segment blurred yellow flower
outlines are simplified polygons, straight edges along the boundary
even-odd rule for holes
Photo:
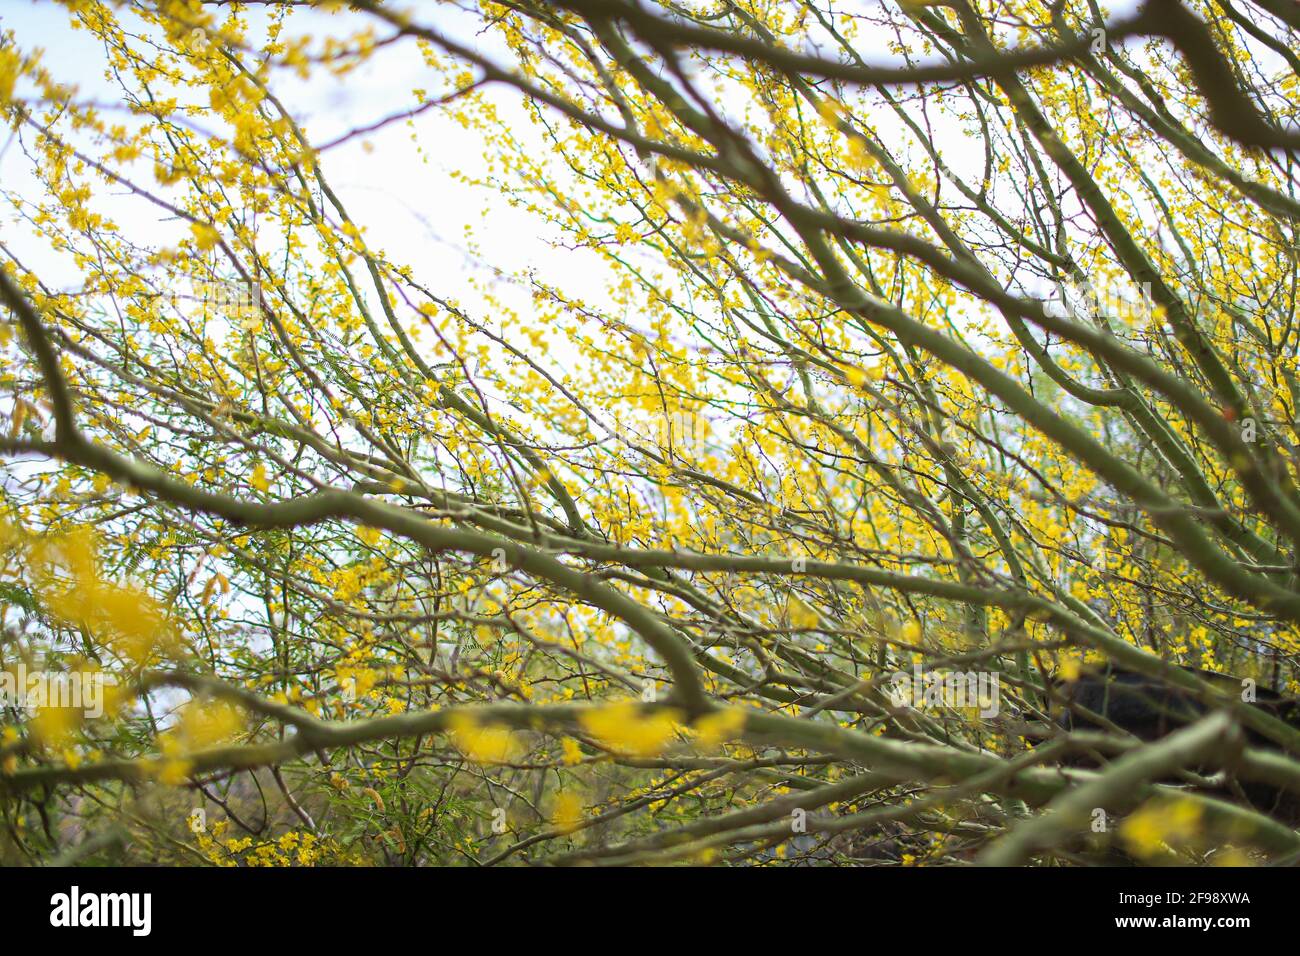
[[[565,737],[561,742],[564,763],[568,765],[575,765],[579,763],[583,760],[583,755],[578,741],[570,737]]]
[[[670,709],[659,710],[644,716],[637,705],[630,701],[623,701],[585,711],[579,719],[584,728],[610,750],[631,756],[646,757],[656,756],[665,750],[679,729],[677,712]]]
[[[1174,845],[1185,844],[1197,835],[1200,829],[1201,813],[1200,805],[1188,799],[1175,800],[1155,799],[1148,802],[1124,820],[1120,827],[1120,835],[1128,850],[1136,856],[1146,858],[1159,854]]]
[[[739,736],[745,725],[747,715],[742,708],[728,707],[707,714],[695,721],[693,728],[701,747],[707,750],[717,749],[722,744]]]
[[[180,712],[177,728],[181,741],[188,750],[202,749],[228,740],[235,736],[243,729],[244,723],[240,710],[223,700],[191,700]]]
[[[74,707],[46,706],[39,708],[29,722],[31,733],[38,743],[49,747],[62,749],[69,743],[82,722],[82,710]]]
[[[562,833],[570,833],[577,829],[584,819],[584,808],[582,800],[572,791],[564,791],[556,796],[551,816],[552,825]]]
[[[510,728],[497,725],[481,725],[472,715],[457,712],[449,717],[448,730],[456,747],[471,761],[482,764],[496,764],[509,762],[519,756],[523,749],[515,734]]]

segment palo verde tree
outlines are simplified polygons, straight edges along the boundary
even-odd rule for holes
[[[1139,861],[1256,862],[1300,853],[1294,818],[1243,796],[1251,786],[1300,791],[1300,733],[1250,695],[1300,689],[1300,397],[1297,230],[1300,219],[1300,15],[1289,0],[1151,0],[1113,12],[1090,0],[573,0],[448,4],[63,0],[68,30],[103,54],[94,89],[69,77],[56,37],[11,14],[0,47],[0,102],[5,118],[0,408],[5,413],[0,654],[10,685],[0,749],[5,859],[252,863],[1085,862],[1119,850]],[[432,162],[403,199],[429,222],[453,189],[547,236],[552,259],[520,269],[471,242],[474,269],[385,242],[372,211],[337,179],[382,176],[398,149]],[[1056,727],[1063,693],[1107,663],[1203,702],[1202,715],[1160,740]],[[366,122],[324,137],[302,91],[347,87],[401,57],[421,79],[365,101]],[[453,124],[480,146],[475,156],[443,149],[435,124]]]

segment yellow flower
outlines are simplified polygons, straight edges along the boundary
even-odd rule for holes
[[[32,543],[30,553],[36,588],[52,616],[71,625],[88,631],[137,665],[144,665],[155,651],[175,641],[165,611],[151,596],[133,587],[117,585],[102,579],[98,571],[97,542],[91,529],[80,528],[65,535],[55,536]]]
[[[722,744],[739,736],[746,722],[746,714],[742,708],[729,707],[706,714],[693,724],[701,747],[707,750],[717,749]]]
[[[17,81],[22,69],[22,59],[12,47],[0,48],[0,106],[8,104],[12,100]]]
[[[506,763],[514,759],[523,751],[513,731],[507,727],[491,725],[480,725],[473,716],[463,713],[450,715],[448,722],[448,731],[458,749],[471,761],[482,764]]]
[[[258,491],[265,492],[269,490],[269,481],[267,475],[265,464],[258,463],[254,468],[249,480],[250,485]]]
[[[215,246],[219,240],[219,234],[212,226],[201,223],[191,223],[191,230],[194,236],[194,241],[200,250],[208,250]]]
[[[656,756],[665,750],[678,730],[677,713],[669,709],[659,710],[644,717],[632,701],[623,701],[586,711],[579,719],[583,727],[610,750],[631,756],[644,757]]]
[[[837,125],[844,111],[843,106],[837,102],[829,98],[824,98],[817,103],[817,110],[823,121],[832,126]]]
[[[787,604],[789,621],[792,626],[798,628],[813,628],[818,626],[819,618],[815,610],[798,597],[791,596]]]
[[[156,769],[157,778],[163,784],[171,786],[180,786],[186,783],[193,767],[193,761],[177,758],[170,758],[158,762]]]
[[[157,652],[173,642],[175,636],[170,633],[165,613],[160,605],[148,595],[133,588],[105,585],[97,589],[95,596],[98,604],[97,615],[101,623],[101,632],[114,649],[137,665],[144,665]]]
[[[914,646],[920,642],[922,633],[920,624],[914,620],[906,622],[899,631],[898,639],[902,644]]]
[[[562,833],[571,833],[579,827],[584,818],[584,809],[582,800],[573,792],[565,791],[556,796],[551,816],[553,826]]]
[[[223,701],[209,701],[193,700],[182,709],[178,723],[178,732],[183,743],[191,750],[199,749],[221,743],[235,736],[242,730],[244,722],[240,712],[233,706]]]
[[[584,756],[579,744],[576,740],[570,737],[565,737],[561,742],[564,763],[568,765],[575,765],[582,761]]]
[[[1185,844],[1198,834],[1201,815],[1201,806],[1190,800],[1171,800],[1155,799],[1148,802],[1124,820],[1120,828],[1120,835],[1130,852],[1139,857],[1150,857],[1168,849],[1170,844]]]
[[[1081,662],[1077,657],[1067,656],[1060,659],[1058,667],[1058,674],[1062,680],[1069,682],[1073,682],[1077,680],[1081,673]]]
[[[849,384],[855,387],[861,387],[867,382],[868,378],[867,373],[860,368],[853,366],[846,366],[843,370],[845,377]]]
[[[43,745],[62,748],[68,744],[81,723],[82,713],[78,708],[68,707],[47,706],[39,708],[28,724],[35,739]]]

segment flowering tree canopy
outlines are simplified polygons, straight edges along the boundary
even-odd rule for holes
[[[66,0],[37,14],[6,12],[0,44],[4,217],[0,241],[0,448],[5,456],[0,541],[0,807],[2,859],[250,863],[1073,862],[1259,862],[1297,854],[1300,735],[1277,699],[1300,689],[1300,312],[1300,14],[1289,0],[1152,0],[1111,11],[1090,0],[584,0],[433,3]],[[1063,705],[1119,675],[1183,709],[1151,735],[1100,714],[1064,720]]]

